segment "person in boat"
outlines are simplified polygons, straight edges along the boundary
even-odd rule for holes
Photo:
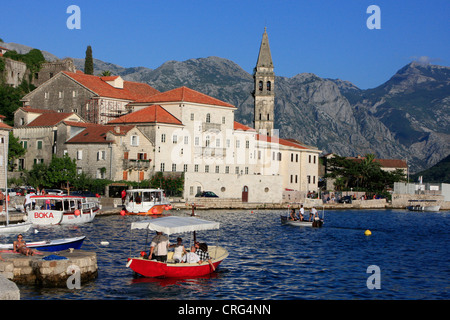
[[[299,210],[299,220],[302,221],[304,220],[304,208],[302,204]]]
[[[196,253],[199,257],[200,258],[199,263],[200,264],[207,260],[210,265],[211,266],[213,271],[215,271],[215,268],[211,260],[210,256],[208,252],[208,247],[206,243],[203,243],[195,242]]]
[[[187,252],[182,258],[181,263],[196,263],[200,261],[200,258],[196,252],[196,247],[194,246],[192,246],[190,252]]]
[[[290,220],[295,220],[293,221],[297,220],[295,213],[295,209],[293,207],[291,210],[290,216]]]
[[[169,239],[167,236],[162,234],[162,232],[157,232],[157,234],[152,240],[150,247],[149,260],[153,260],[152,259],[154,253],[154,259],[161,262],[166,262],[167,260],[167,256],[169,245],[170,247]]]
[[[187,252],[183,244],[182,243],[182,238],[180,237],[177,238],[177,243],[173,245],[171,245],[169,246],[174,248],[174,252],[173,259],[175,262],[176,263],[180,262],[182,260],[183,254],[186,254]]]
[[[23,239],[22,233],[17,236],[17,241],[14,241],[13,246],[13,252],[20,253],[27,256],[35,254],[35,250],[28,248],[27,249],[26,243]]]
[[[310,211],[310,215],[309,220],[310,222],[312,217],[313,221],[317,216],[318,218],[318,214],[317,211],[313,206]]]

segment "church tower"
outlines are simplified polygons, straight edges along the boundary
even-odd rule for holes
[[[274,88],[275,75],[274,70],[267,33],[265,28],[262,39],[257,64],[254,70],[254,126],[256,131],[262,134],[271,135],[274,128],[274,99],[275,95]]]

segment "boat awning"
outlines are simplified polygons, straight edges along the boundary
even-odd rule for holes
[[[187,217],[170,216],[166,217],[158,218],[155,219],[138,221],[131,224],[131,229],[146,229],[164,233],[168,235],[176,233],[183,233],[197,231],[219,229],[220,223],[211,221],[204,220],[193,217]]]

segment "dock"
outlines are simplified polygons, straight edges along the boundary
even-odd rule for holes
[[[41,252],[42,254],[27,256],[18,253],[8,252],[1,252],[0,254],[4,261],[0,260],[0,276],[17,284],[41,286],[42,287],[68,287],[68,278],[70,277],[82,284],[95,279],[98,275],[97,257],[95,252],[90,252],[82,250],[76,250],[71,249],[54,253],[46,252]]]

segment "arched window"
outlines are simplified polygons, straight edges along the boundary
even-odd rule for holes
[[[267,121],[271,120],[270,119],[270,115],[268,113],[267,115]]]
[[[271,91],[271,83],[269,80],[267,83],[267,91]]]
[[[263,91],[263,81],[259,81],[259,91]]]
[[[259,116],[259,120],[262,120],[262,114],[260,112]]]
[[[211,117],[209,113],[206,115],[206,123],[210,123],[210,122],[211,118],[210,120]]]

